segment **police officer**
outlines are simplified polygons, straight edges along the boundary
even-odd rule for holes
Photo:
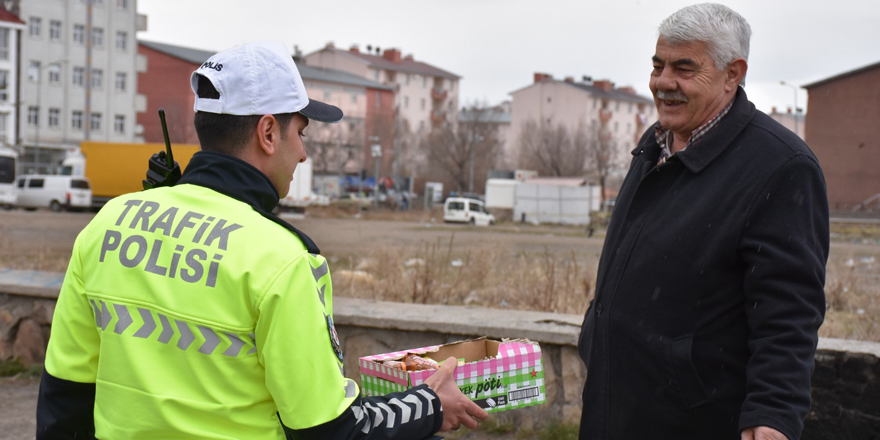
[[[460,392],[451,376],[456,363],[447,361],[426,383],[403,392],[376,397],[361,397],[356,383],[342,375],[342,356],[333,323],[332,286],[327,263],[310,237],[270,213],[287,191],[296,166],[307,158],[301,137],[310,119],[335,123],[343,117],[340,109],[308,98],[298,70],[281,43],[246,44],[214,55],[191,75],[196,127],[202,151],[194,155],[178,185],[125,195],[110,201],[78,236],[56,308],[38,401],[37,438],[169,439],[180,438],[223,439],[420,439],[464,425],[473,428],[488,415]]]

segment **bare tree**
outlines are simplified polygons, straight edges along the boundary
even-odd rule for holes
[[[609,177],[620,168],[620,162],[617,142],[606,127],[601,128],[597,131],[586,128],[585,124],[581,124],[578,130],[575,138],[577,143],[583,143],[585,147],[586,157],[586,167],[587,175],[593,180],[599,183],[603,202],[607,200],[606,193],[606,187]]]
[[[439,170],[452,181],[456,191],[466,191],[478,187],[476,182],[484,181],[500,146],[498,127],[491,116],[498,110],[481,104],[477,104],[463,110],[463,117],[456,123],[448,121],[433,131],[426,139],[424,147],[430,169]]]
[[[315,173],[336,173],[352,168],[356,170],[362,166],[363,158],[362,152],[364,148],[365,142],[362,123],[349,123],[327,124],[315,122],[307,131],[307,135],[304,139],[307,154],[312,160],[312,166]]]
[[[589,137],[585,128],[579,128],[572,137],[567,126],[560,124],[552,125],[529,120],[523,126],[520,132],[520,166],[533,169],[541,175],[547,175],[556,177],[571,176],[585,176],[587,155]]]

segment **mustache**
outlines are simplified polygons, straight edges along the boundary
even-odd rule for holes
[[[656,97],[661,100],[680,101],[686,103],[688,102],[688,98],[685,95],[678,91],[674,92],[666,92],[658,90],[656,94]]]

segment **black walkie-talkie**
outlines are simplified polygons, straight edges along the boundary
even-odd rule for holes
[[[145,190],[164,186],[172,186],[177,183],[181,176],[181,171],[178,163],[174,161],[163,108],[158,110],[166,146],[166,150],[153,155],[150,159],[146,178],[143,182],[143,186]]]

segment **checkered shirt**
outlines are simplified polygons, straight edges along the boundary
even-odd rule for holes
[[[719,114],[714,117],[693,131],[691,132],[691,136],[688,141],[685,148],[680,151],[684,151],[704,136],[709,131],[716,126],[719,122],[731,109],[735,99],[735,96]],[[668,158],[672,156],[669,146],[672,141],[671,136],[671,131],[664,128],[658,123],[655,127],[655,138],[657,142],[661,147],[661,153],[657,165],[665,163]]]

